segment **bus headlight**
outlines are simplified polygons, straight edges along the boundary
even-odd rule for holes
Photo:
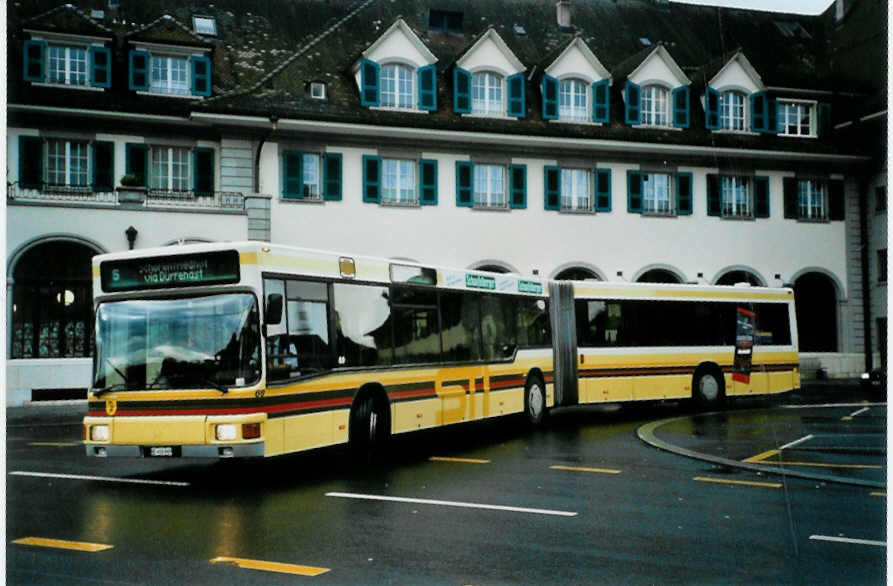
[[[106,425],[95,425],[90,428],[90,439],[93,441],[108,441],[110,436],[109,433],[109,427]]]
[[[236,439],[237,435],[236,426],[232,424],[222,424],[216,426],[215,432],[215,436],[217,440],[222,441],[232,441]]]

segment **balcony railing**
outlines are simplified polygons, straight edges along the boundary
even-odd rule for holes
[[[15,182],[8,185],[7,202],[31,202],[35,203],[46,202],[76,203],[80,205],[90,205],[105,206],[135,203],[132,197],[119,198],[119,192],[106,190],[96,191],[90,186],[64,186],[43,184],[39,187],[24,187]],[[239,192],[225,192],[219,191],[197,194],[192,191],[169,191],[149,189],[144,191],[145,197],[136,203],[144,208],[154,209],[159,208],[180,208],[214,210],[227,210],[240,211],[244,210],[244,195]]]

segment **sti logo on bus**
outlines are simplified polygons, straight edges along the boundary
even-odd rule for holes
[[[527,293],[542,294],[543,290],[543,287],[541,283],[537,282],[522,280],[518,280],[518,291],[522,293]]]
[[[496,284],[495,278],[486,276],[466,274],[465,281],[466,287],[491,290],[495,290]]]
[[[101,283],[103,291],[109,292],[170,287],[221,284],[239,282],[239,260],[237,251],[217,251],[208,253],[110,261],[103,262],[100,266]]]

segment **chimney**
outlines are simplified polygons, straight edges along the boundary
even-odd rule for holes
[[[569,29],[571,26],[571,0],[558,0],[556,3],[556,11],[557,23],[560,29]]]

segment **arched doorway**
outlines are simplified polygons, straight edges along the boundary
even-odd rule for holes
[[[681,283],[682,281],[678,276],[669,270],[656,268],[647,271],[640,275],[636,280],[636,282],[649,283]]]
[[[753,286],[763,286],[761,280],[754,274],[745,270],[732,270],[725,273],[718,278],[715,285],[726,285],[731,286],[740,283],[747,283]]]
[[[797,324],[799,335],[799,351],[804,352],[837,352],[837,292],[833,280],[826,275],[818,272],[808,272],[797,278],[794,284]]]
[[[474,268],[473,270],[495,273],[504,274],[512,272],[509,268],[500,265],[492,264],[485,264]]]
[[[9,352],[10,358],[64,358],[87,357],[92,355],[92,278],[91,259],[98,252],[87,245],[76,242],[59,240],[37,244],[20,255],[13,270],[12,313],[12,327]]]
[[[601,280],[595,272],[585,267],[574,266],[566,268],[557,273],[554,278],[556,280],[573,280],[577,281],[588,280]]]

